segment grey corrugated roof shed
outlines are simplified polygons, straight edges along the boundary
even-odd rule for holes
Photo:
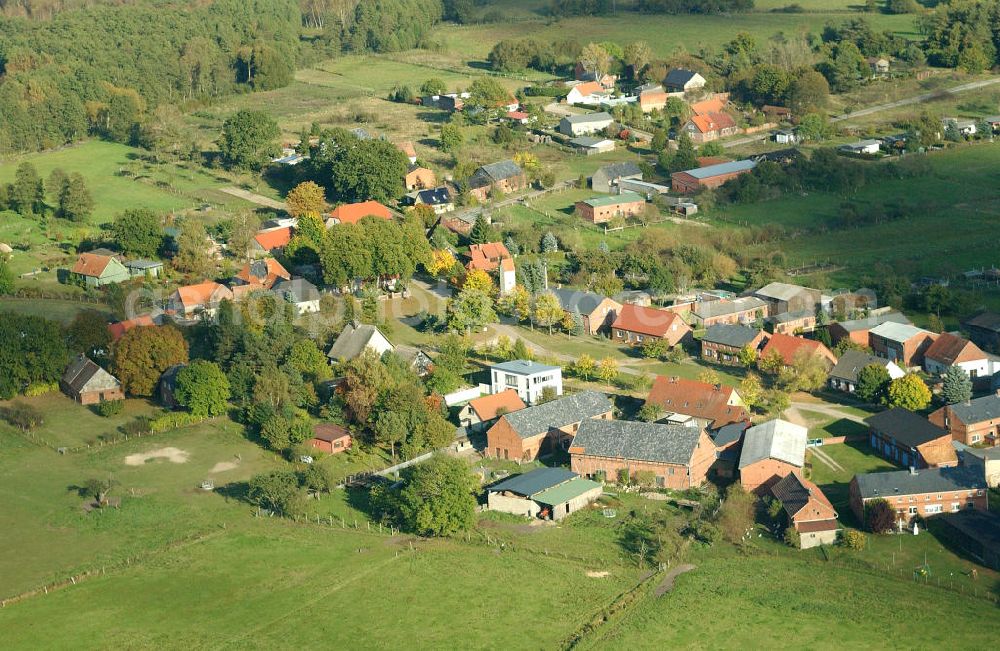
[[[634,176],[642,176],[642,171],[635,162],[627,161],[629,162],[614,163],[603,166],[596,171],[595,174],[600,173],[609,179],[622,178]]]
[[[964,325],[980,328],[991,331],[1000,332],[1000,314],[992,312],[983,312],[964,322]]]
[[[875,365],[886,367],[891,361],[887,359],[877,357],[871,354],[862,351],[854,350],[846,350],[828,375],[833,378],[845,380],[853,383],[857,381],[860,370],[865,367],[871,365]]]
[[[62,376],[62,380],[73,392],[80,393],[87,391],[101,391],[115,389],[120,386],[119,380],[103,369],[87,357],[81,354],[72,360]]]
[[[549,290],[558,298],[563,309],[570,312],[578,309],[581,314],[586,315],[594,311],[597,307],[606,297],[593,292],[582,291],[565,288]]]
[[[710,325],[706,330],[702,338],[703,341],[728,346],[740,348],[748,344],[760,334],[758,330],[746,326],[727,324]]]
[[[499,483],[487,488],[488,492],[497,492],[506,491],[527,497],[531,496],[578,477],[577,473],[561,468],[541,468],[510,477]]]
[[[523,174],[523,170],[512,160],[508,160],[510,159],[484,165],[477,170],[477,174],[483,173],[494,182],[496,182]]]
[[[865,499],[922,494],[958,490],[985,489],[985,478],[973,469],[960,466],[959,467],[922,469],[913,474],[908,470],[859,474],[855,476],[861,497]]]
[[[814,293],[818,293],[818,290],[793,284],[780,282],[772,282],[754,292],[754,295],[781,301],[788,301],[798,296],[803,292]]]
[[[608,112],[597,112],[585,114],[564,116],[566,117],[562,118],[571,124],[585,124],[595,122],[611,121],[613,118]]]
[[[762,308],[768,305],[766,302],[756,297],[749,296],[733,300],[725,300],[703,301],[696,304],[692,311],[697,316],[701,318],[709,318]]]
[[[894,322],[885,322],[871,329],[871,333],[889,340],[901,343],[921,334],[932,334],[928,331],[909,324],[898,323]]]
[[[582,422],[572,443],[572,448],[582,448],[585,455],[621,459],[639,460],[684,465],[689,464],[699,441],[702,429],[686,425],[650,423],[631,421],[586,420]]]
[[[998,419],[1000,419],[1000,396],[993,394],[969,401],[950,405],[954,414],[961,419],[963,423],[969,424]]]
[[[376,332],[381,334],[376,326],[368,324],[348,324],[337,338],[328,353],[328,358],[335,359],[350,360],[360,355]]]
[[[607,141],[605,138],[597,138],[589,136],[581,136],[576,138],[571,139],[570,143],[579,147],[590,148]]]
[[[741,469],[751,464],[764,459],[774,459],[800,467],[804,466],[804,459],[808,430],[804,427],[779,419],[775,419],[750,428],[744,434],[744,441],[739,463]]]
[[[885,314],[853,320],[839,322],[839,326],[848,332],[852,332],[871,329],[887,322],[892,322],[904,324],[911,324],[910,320],[904,315],[898,312],[890,312]]]
[[[547,432],[551,429],[563,427],[612,411],[613,405],[605,394],[593,391],[585,391],[511,413],[506,414],[502,417],[515,431],[522,438],[526,438]]]
[[[947,431],[933,424],[925,418],[903,408],[897,407],[867,417],[865,421],[872,429],[890,436],[900,443],[914,448],[920,445],[947,435]]]
[[[754,160],[746,160],[734,161],[683,171],[687,174],[697,179],[703,179],[738,172],[749,170],[755,168],[757,164]]]
[[[290,296],[294,302],[298,303],[316,300],[320,300],[320,294],[316,286],[307,280],[300,278],[295,278],[290,280],[283,280],[275,284],[272,290],[275,296],[282,298]]]

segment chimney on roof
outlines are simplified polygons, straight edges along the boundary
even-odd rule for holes
[[[918,474],[917,470],[915,466],[910,466],[909,468],[909,472],[911,476],[915,476]]]

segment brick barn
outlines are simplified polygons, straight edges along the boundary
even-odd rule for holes
[[[487,431],[487,446],[484,456],[519,461],[532,461],[540,455],[568,448],[582,421],[589,419],[612,419],[613,405],[605,394],[593,391],[586,391],[504,415]]]
[[[747,429],[745,433],[739,464],[740,482],[745,489],[763,494],[779,480],[793,473],[801,474],[805,459],[805,451],[808,430],[804,427],[779,419],[775,419]]]
[[[705,480],[709,469],[716,460],[715,446],[704,430],[696,425],[661,424],[632,421],[611,421],[589,420],[581,423],[579,430],[569,449],[572,470],[588,477],[601,477],[610,482],[618,482],[620,470],[626,470],[633,480],[638,473],[652,473],[656,486],[661,488],[684,489],[700,486]]]
[[[120,400],[125,397],[119,380],[82,354],[74,358],[65,371],[60,382],[60,387],[66,395],[83,405],[96,404],[105,401]]]
[[[352,437],[347,429],[335,423],[318,423],[313,428],[313,437],[309,443],[312,448],[331,454],[337,454],[350,448],[352,444]]]

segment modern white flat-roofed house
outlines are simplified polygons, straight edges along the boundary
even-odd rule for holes
[[[528,404],[536,404],[540,399],[545,388],[550,387],[554,389],[557,396],[562,395],[563,387],[560,367],[542,364],[528,360],[514,360],[494,365],[490,368],[491,376],[491,393],[497,393],[509,389],[514,389],[522,400]]]

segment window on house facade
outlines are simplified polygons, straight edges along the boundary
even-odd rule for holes
[[[919,512],[916,506],[910,506],[908,510],[909,515],[915,515]]]
[[[505,385],[508,387],[518,387],[518,380],[517,376],[508,374],[505,377]]]
[[[662,476],[657,476],[656,479],[656,485],[661,488],[665,486],[665,478]]]
[[[952,512],[956,512],[960,510],[961,506],[960,502],[952,502],[951,505],[951,510]]]
[[[942,512],[942,505],[938,504],[930,504],[925,507],[925,514],[936,514]]]
[[[972,443],[976,443],[980,442],[981,438],[981,436],[977,434],[973,435],[972,435],[971,439]]]

